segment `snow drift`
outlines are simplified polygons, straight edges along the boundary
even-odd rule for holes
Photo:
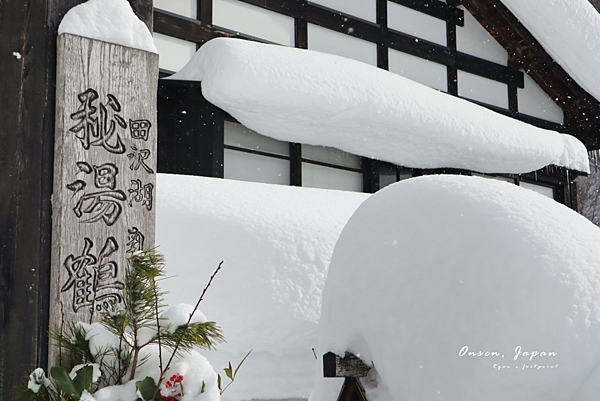
[[[224,263],[200,307],[206,317],[221,326],[228,344],[217,345],[217,351],[204,353],[220,374],[229,361],[236,365],[250,349],[254,350],[243,366],[235,383],[223,395],[222,399],[281,398],[307,397],[313,387],[315,359],[311,348],[317,345],[317,330],[321,301],[321,294],[334,245],[345,223],[368,194],[328,190],[290,187],[201,177],[158,174],[157,179],[157,243],[167,260],[167,274],[177,276],[161,283],[161,288],[171,292],[165,297],[167,304],[194,303],[220,261]]]
[[[378,387],[365,380],[370,400],[434,400],[539,401],[592,400],[600,392],[600,230],[575,212],[532,191],[499,181],[465,176],[428,176],[406,180],[385,188],[365,201],[347,223],[335,247],[323,295],[319,348],[321,354],[331,350],[341,356],[348,349],[376,368]],[[320,378],[311,397],[315,401],[331,401],[332,386],[339,388],[339,383]]]
[[[585,172],[589,170],[587,152],[583,144],[574,137],[538,128],[494,112],[469,102],[432,89],[400,76],[357,61],[319,52],[258,43],[238,39],[216,38],[203,45],[189,63],[173,79],[202,80],[202,93],[207,100],[228,112],[246,126],[264,135],[286,141],[334,147],[352,153],[409,167],[426,168],[463,168],[486,173],[527,173],[552,164]]]

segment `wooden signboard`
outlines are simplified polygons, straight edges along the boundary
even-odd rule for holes
[[[68,321],[98,321],[101,311],[109,306],[111,302],[121,302],[126,257],[136,251],[155,246],[155,202],[157,150],[156,103],[158,72],[158,54],[68,34],[58,36],[57,60],[55,143],[51,285],[50,306],[50,328],[60,332]],[[55,347],[50,347],[50,366],[57,363],[58,356]]]

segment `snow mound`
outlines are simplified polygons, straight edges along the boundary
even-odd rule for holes
[[[202,93],[207,100],[228,112],[246,126],[262,134],[279,140],[335,147],[351,153],[416,168],[462,168],[487,173],[526,173],[553,164],[581,171],[589,171],[587,151],[583,144],[573,137],[542,129],[499,114],[475,104],[432,89],[400,76],[357,61],[319,52],[258,43],[238,39],[216,38],[203,45],[189,63],[171,78],[202,81]]]
[[[597,68],[600,63],[600,14],[588,0],[501,0],[506,6],[520,21],[540,43],[553,59],[559,63],[574,80],[597,99],[600,100],[600,78],[596,72]]]
[[[347,223],[336,245],[323,294],[319,348],[322,354],[330,350],[341,356],[347,349],[375,367],[379,382],[377,387],[365,381],[370,400],[428,400],[545,401],[590,400],[589,395],[599,390],[600,365],[600,230],[575,212],[535,192],[502,182],[475,177],[453,176],[427,176],[403,181],[385,188],[365,201]],[[310,399],[325,401],[332,379],[320,379]]]
[[[173,305],[168,308],[162,313],[160,317],[166,324],[170,325],[169,331],[174,332],[178,327],[187,323],[189,318],[192,313],[194,308],[191,304],[179,303],[180,304]],[[207,322],[207,319],[203,313],[196,309],[190,323],[203,323]]]
[[[58,28],[58,34],[67,33],[138,49],[154,53],[158,53],[151,34],[147,26],[136,16],[127,0],[89,0],[72,8],[65,15]]]
[[[223,399],[280,398],[307,397],[313,385],[315,360],[311,348],[316,346],[322,291],[334,245],[345,223],[363,200],[369,198],[367,194],[328,190],[292,187],[201,177],[158,174],[157,179],[157,243],[167,260],[166,274],[177,276],[161,282],[161,289],[171,292],[165,298],[170,305],[182,302],[195,303],[211,275],[220,262],[225,261],[200,306],[207,318],[221,326],[227,343],[216,346],[218,351],[205,354],[218,371],[231,361],[234,368],[250,349],[254,350],[241,369],[235,383],[223,394]]]
[[[220,393],[217,381],[217,374],[206,357],[194,349],[189,352],[183,352],[179,355],[175,356],[166,376],[177,375],[183,376],[182,383],[185,389],[184,396],[179,398],[180,401],[220,401]],[[142,380],[147,377],[152,377],[157,383],[160,376],[158,344],[151,344],[142,348],[140,352],[140,360],[144,360],[144,363],[138,365],[134,380],[129,381],[122,385],[113,385],[102,388],[89,397],[89,401],[135,401],[139,398],[136,393],[136,381]],[[100,353],[112,347],[119,348],[119,338],[100,323],[87,324],[82,322],[76,323],[86,331],[86,338],[89,342],[89,347],[92,353]],[[189,305],[178,305],[164,312],[167,318],[176,320],[185,312],[190,313],[193,308]],[[163,347],[162,351],[163,367],[166,365],[171,356],[169,350]],[[107,364],[117,364],[115,358],[109,355],[104,358],[103,362]],[[163,395],[170,393],[164,380],[161,389]],[[99,377],[100,373],[97,365],[93,363],[95,380]],[[71,373],[71,379],[75,376],[77,370],[86,365],[77,365]],[[144,339],[138,338],[139,343],[145,343],[150,337]],[[203,391],[202,386],[203,381],[205,386]]]

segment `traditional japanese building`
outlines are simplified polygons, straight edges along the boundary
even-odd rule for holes
[[[213,0],[199,1],[155,1],[154,36],[161,58],[161,76],[166,77],[182,68],[202,44],[215,37],[236,37],[261,42],[320,51],[354,59],[400,75],[432,88],[469,101],[509,117],[541,128],[570,134],[578,138],[591,150],[597,147],[596,126],[600,112],[599,102],[549,54],[557,53],[540,45],[541,33],[529,31],[507,5],[498,0],[470,1],[344,1],[324,0],[308,2]],[[373,192],[394,181],[425,174],[476,174],[468,170],[447,168],[426,169],[400,165],[326,147],[317,147],[304,143],[279,141],[246,128],[227,112],[214,106],[202,97],[199,82],[173,81],[162,79],[159,91],[159,172],[200,175],[290,185]],[[575,208],[573,180],[579,173],[556,166],[547,166],[541,170],[525,174],[493,174],[497,177],[533,189]]]
[[[161,78],[166,78],[184,67],[202,45],[214,38],[225,37],[318,51],[353,59],[393,73],[529,125],[574,136],[594,155],[599,148],[600,88],[576,67],[588,67],[599,52],[592,52],[596,39],[557,42],[549,39],[571,34],[541,27],[533,21],[526,7],[538,7],[538,1],[504,0],[156,0],[128,0],[132,7],[153,33],[160,56]],[[67,11],[83,0],[0,1],[0,204],[0,400],[14,400],[11,390],[24,371],[47,365],[51,243],[56,71],[56,40],[58,25]],[[551,164],[538,170],[516,174],[444,166],[430,168],[375,158],[329,146],[304,143],[302,137],[282,140],[245,127],[232,111],[217,107],[202,96],[200,81],[160,79],[158,95],[158,172],[204,176],[295,186],[325,188],[370,193],[396,181],[415,176],[440,173],[478,175],[505,180],[539,192],[574,209],[576,205],[574,179],[585,171]],[[583,10],[584,22],[593,10],[585,0],[569,0]],[[540,21],[551,29],[551,21]]]

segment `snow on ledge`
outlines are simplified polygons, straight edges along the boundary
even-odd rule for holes
[[[158,53],[151,34],[146,25],[136,16],[127,0],[89,0],[72,8],[71,8],[64,17],[58,28],[58,34],[67,33],[138,49],[154,53]]]
[[[202,80],[202,93],[207,100],[228,112],[246,126],[262,134],[279,140],[334,147],[355,154],[415,168],[461,168],[487,173],[527,173],[553,164],[584,172],[589,170],[587,152],[583,144],[574,137],[539,128],[499,114],[469,102],[432,89],[400,76],[350,59],[313,51],[263,44],[238,39],[218,38],[205,43],[191,60],[173,79]]]

